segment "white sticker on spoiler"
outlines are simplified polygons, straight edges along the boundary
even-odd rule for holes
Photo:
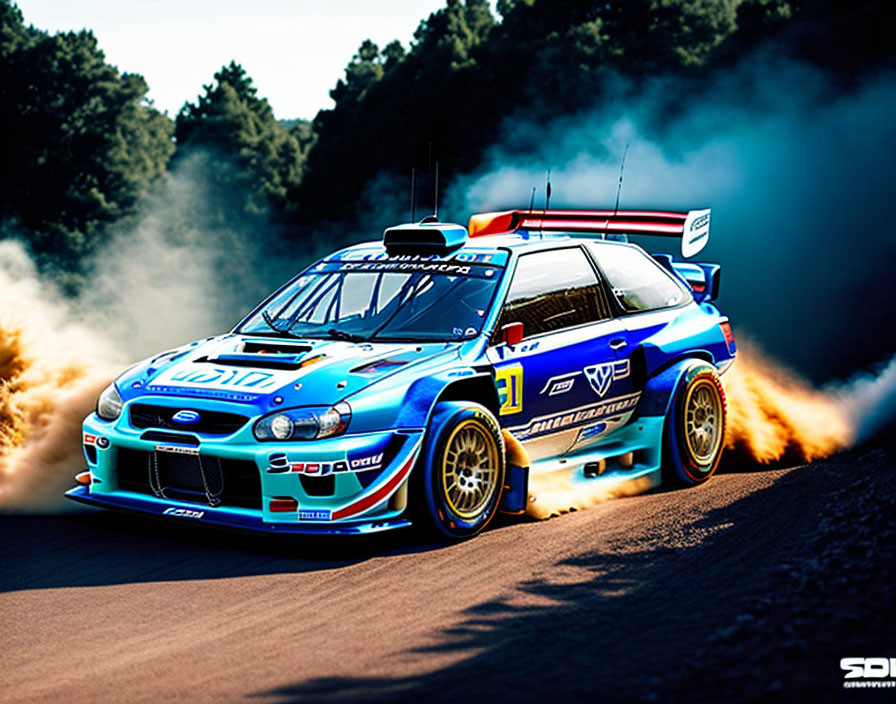
[[[709,236],[710,215],[711,209],[697,211],[689,211],[684,224],[681,248],[682,255],[686,258],[692,257],[699,252],[706,246]]]

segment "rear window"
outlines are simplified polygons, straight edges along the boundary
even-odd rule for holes
[[[589,243],[588,246],[593,254],[615,298],[626,312],[635,312],[661,309],[677,306],[690,300],[690,293],[652,258],[640,249],[630,246],[605,243]]]

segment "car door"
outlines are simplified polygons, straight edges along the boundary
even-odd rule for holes
[[[637,400],[631,392],[631,373],[623,324],[611,316],[607,297],[596,271],[582,248],[572,246],[523,254],[518,260],[488,356],[495,368],[501,405],[500,422],[523,444],[532,460],[558,456],[598,441],[629,416]],[[501,341],[501,327],[514,322],[523,323],[523,339],[514,346]]]

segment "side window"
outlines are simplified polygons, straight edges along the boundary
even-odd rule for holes
[[[630,312],[653,310],[676,306],[686,301],[690,297],[685,289],[655,261],[641,250],[630,246],[599,243],[590,243],[589,246],[614,295],[624,310]]]
[[[597,321],[610,317],[605,301],[601,295],[599,282],[592,266],[581,249],[575,247],[534,253],[520,256],[496,331],[496,338],[502,326],[512,322],[523,322],[525,337]]]

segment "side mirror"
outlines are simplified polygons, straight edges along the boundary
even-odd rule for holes
[[[514,346],[520,342],[521,342],[524,336],[524,326],[522,322],[514,322],[503,325],[500,331],[501,337],[501,341],[505,343],[509,346]]]

